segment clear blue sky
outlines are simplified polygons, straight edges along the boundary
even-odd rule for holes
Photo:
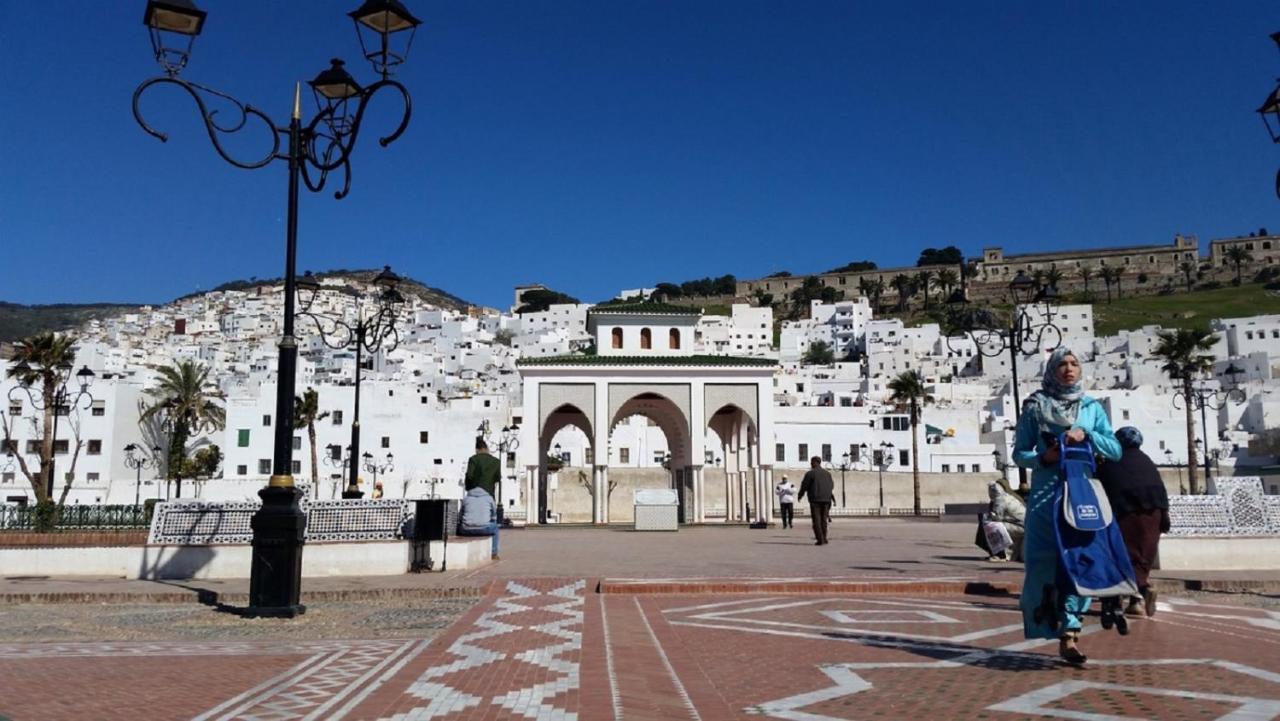
[[[299,269],[393,265],[397,270],[478,303],[505,306],[515,284],[540,282],[587,300],[602,300],[618,289],[730,273],[746,279],[774,271],[813,272],[867,257],[885,266],[914,263],[921,247],[955,244],[971,255],[991,244],[1019,251],[1170,242],[1177,231],[1212,239],[1280,225],[1272,178],[1280,160],[1255,111],[1280,73],[1280,56],[1267,34],[1280,28],[1280,7],[1274,1],[1095,3],[1063,2],[685,2],[687,1],[407,2],[424,21],[401,79],[414,95],[413,123],[401,141],[383,150],[373,135],[392,124],[390,100],[373,116],[355,155],[351,196],[303,193],[300,218]],[[162,145],[135,126],[129,104],[135,85],[156,72],[139,2],[0,3],[0,67],[6,69],[0,127],[0,238],[4,247],[0,299],[16,302],[161,301],[234,278],[279,276],[283,268],[285,165],[247,172],[224,164],[213,152],[189,100],[173,91],[155,92],[144,103],[150,120],[172,138]],[[197,0],[210,14],[184,77],[232,93],[285,121],[295,81],[312,78],[332,56],[344,56],[359,79],[371,79],[345,13],[359,3]]]

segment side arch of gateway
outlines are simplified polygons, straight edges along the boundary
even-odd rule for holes
[[[517,462],[520,468],[519,493],[529,523],[542,523],[561,517],[558,509],[572,493],[585,502],[589,496],[590,515],[579,514],[579,519],[599,524],[631,522],[631,514],[617,511],[630,505],[631,488],[670,488],[676,490],[682,523],[765,521],[773,512],[774,428],[772,394],[775,363],[768,359],[709,356],[577,356],[528,359],[520,362],[526,423],[522,426]],[[612,500],[616,512],[609,513],[611,491],[609,442],[612,431],[621,421],[636,415],[644,416],[661,429],[667,440],[670,455],[662,473],[626,488],[627,497]],[[569,478],[548,468],[555,434],[571,426],[586,435],[591,461]],[[719,460],[719,465],[707,463],[708,456]]]

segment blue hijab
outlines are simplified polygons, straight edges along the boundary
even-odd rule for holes
[[[1079,361],[1079,356],[1066,347],[1060,347],[1051,354],[1045,366],[1041,390],[1031,394],[1023,408],[1034,412],[1041,432],[1056,433],[1058,428],[1069,428],[1075,424],[1081,404],[1085,396],[1080,382],[1069,385],[1061,383],[1057,376],[1057,370],[1066,356],[1075,356]]]

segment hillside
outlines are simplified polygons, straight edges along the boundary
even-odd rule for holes
[[[37,332],[48,331],[63,331],[75,328],[89,320],[106,318],[136,310],[142,305],[99,303],[79,304],[24,305],[0,301],[0,343],[11,342]],[[465,310],[473,305],[445,291],[428,286],[405,276],[400,286],[401,292],[414,296],[434,306],[457,310]],[[181,300],[199,296],[206,292],[233,290],[246,290],[261,286],[279,285],[282,279],[251,279],[226,282],[210,290],[189,294],[174,300]],[[351,270],[341,269],[317,273],[320,278],[348,277],[369,283],[381,270]]]
[[[1260,284],[1245,284],[1239,287],[1227,286],[1212,290],[1197,290],[1190,293],[1178,293],[1165,296],[1145,296],[1116,300],[1109,304],[1104,301],[1094,303],[1095,332],[1099,335],[1111,335],[1121,330],[1131,330],[1147,325],[1160,325],[1166,328],[1197,328],[1208,329],[1210,320],[1217,318],[1232,318],[1272,314],[1280,314],[1280,291],[1266,289]]]

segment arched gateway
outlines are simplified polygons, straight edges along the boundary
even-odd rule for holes
[[[698,309],[647,302],[599,306],[588,312],[588,328],[597,342],[595,354],[522,359],[517,365],[523,381],[524,421],[518,459],[524,471],[521,491],[529,523],[548,520],[547,459],[555,433],[571,425],[585,433],[592,452],[590,491],[594,523],[608,523],[609,433],[622,419],[643,414],[659,427],[667,438],[671,487],[677,491],[684,522],[701,523],[707,521],[707,495],[722,496],[725,521],[763,521],[772,513],[773,419],[772,398],[775,361],[768,359],[693,354],[696,325],[702,313]],[[704,467],[714,464],[722,466],[724,488],[709,489],[704,482]]]

